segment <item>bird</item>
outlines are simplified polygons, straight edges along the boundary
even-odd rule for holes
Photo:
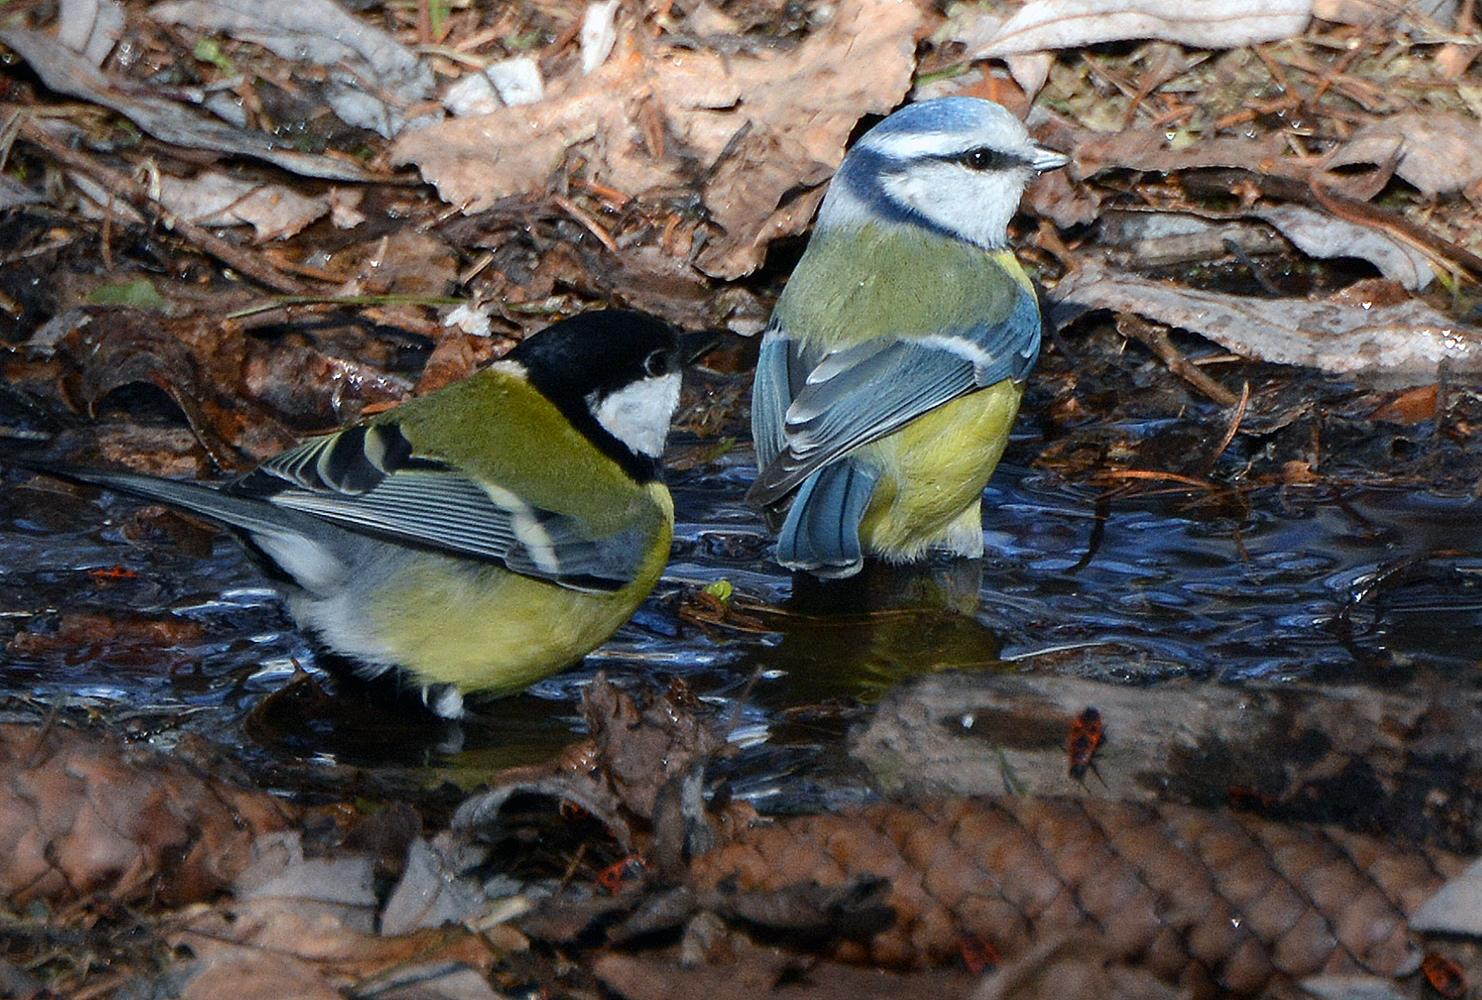
[[[679,332],[655,316],[624,310],[595,310],[577,315],[530,335],[504,356],[471,376],[333,433],[306,439],[219,488],[127,471],[24,463],[36,471],[181,508],[227,526],[283,591],[294,620],[364,678],[399,670],[434,714],[450,719],[465,717],[465,694],[511,694],[579,660],[622,626],[656,585],[668,560],[675,513],[660,461],[679,394],[684,357]]]
[[[1036,142],[1005,108],[988,100],[954,95],[907,105],[876,124],[845,154],[819,210],[814,230],[763,331],[752,395],[752,427],[759,473],[746,498],[780,524],[775,558],[781,566],[827,581],[858,575],[866,557],[894,564],[919,563],[935,553],[974,558],[982,557],[981,496],[1005,446],[1042,339],[1042,321],[1035,288],[1007,244],[1007,227],[1031,178],[1069,163],[1069,157]]]

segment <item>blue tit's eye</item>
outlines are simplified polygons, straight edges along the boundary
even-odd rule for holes
[[[645,359],[643,368],[646,375],[650,377],[659,377],[670,373],[670,360],[666,352],[659,349],[650,353]]]
[[[999,151],[988,147],[979,147],[965,151],[958,160],[965,166],[973,170],[984,171],[1007,167],[1011,158]]]

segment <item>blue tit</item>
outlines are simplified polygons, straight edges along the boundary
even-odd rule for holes
[[[1041,340],[1041,318],[1034,287],[1007,244],[1007,227],[1031,178],[1068,162],[1067,156],[1033,142],[1022,124],[996,103],[968,97],[949,97],[906,106],[870,129],[846,155],[821,206],[810,241],[779,300],[761,343],[752,399],[752,419],[759,475],[747,498],[774,516],[786,507],[776,551],[779,564],[829,580],[857,574],[866,556],[894,563],[915,563],[932,551],[973,558],[983,555],[980,496],[1004,449]]]
[[[677,333],[667,324],[639,312],[599,311],[576,316],[531,336],[502,358],[474,375],[328,436],[307,439],[219,489],[122,471],[50,467],[40,471],[176,506],[229,526],[282,588],[296,621],[367,677],[404,670],[433,711],[447,718],[463,715],[463,692],[511,694],[569,665],[609,638],[650,594],[668,560],[674,517],[672,499],[662,480],[661,454],[679,397],[682,360]]]

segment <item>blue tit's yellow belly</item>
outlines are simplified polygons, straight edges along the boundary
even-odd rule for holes
[[[945,547],[964,555],[981,554],[981,526],[977,520],[981,495],[1005,448],[1023,393],[1023,385],[1007,380],[928,412],[890,436],[859,449],[854,455],[879,470],[880,477],[861,525],[861,543],[866,554],[896,562],[916,560],[929,550]],[[975,538],[978,552],[961,551],[964,536],[968,547]]]

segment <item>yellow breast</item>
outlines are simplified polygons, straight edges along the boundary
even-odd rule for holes
[[[649,556],[635,579],[616,592],[583,592],[515,574],[493,565],[474,567],[465,560],[448,567],[448,556],[421,552],[381,589],[363,621],[364,635],[337,637],[337,648],[354,650],[368,660],[397,663],[423,683],[455,683],[460,689],[497,695],[516,692],[574,663],[606,640],[630,618],[658,581],[668,560],[673,520],[672,499],[663,484],[649,484],[648,499],[661,510]]]
[[[1023,386],[1007,380],[933,410],[886,438],[858,450],[858,456],[882,472],[861,527],[861,540],[865,553],[894,562],[918,560],[928,549],[943,549],[967,556],[982,555],[982,540],[979,503],[981,495],[1004,449],[1023,394]]]

